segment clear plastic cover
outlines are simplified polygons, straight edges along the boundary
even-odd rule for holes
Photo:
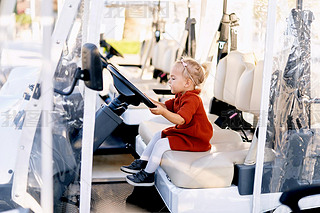
[[[302,10],[297,8],[296,1],[283,0],[277,2],[277,10],[276,25],[273,60],[273,70],[271,82],[266,147],[274,149],[275,155],[275,160],[264,165],[262,188],[262,193],[277,192],[282,192],[303,185],[318,183],[320,180],[320,167],[319,163],[320,145],[320,133],[317,127],[320,121],[317,115],[319,105],[316,98],[319,97],[319,80],[317,72],[320,60],[319,54],[317,51],[319,47],[319,29],[315,28],[319,25],[320,10],[318,1],[314,0],[303,1]]]
[[[69,195],[67,191],[68,187],[74,184],[78,185],[80,162],[81,144],[81,140],[77,140],[81,131],[83,120],[83,113],[84,105],[82,95],[78,86],[76,86],[72,94],[68,96],[64,96],[54,93],[53,106],[53,112],[42,111],[41,116],[37,124],[37,128],[34,139],[29,162],[28,185],[27,191],[40,203],[42,182],[41,173],[41,131],[42,119],[46,119],[47,116],[51,116],[52,121],[53,143],[53,172],[54,194],[54,202],[55,212],[62,212],[66,210],[63,203],[69,203]],[[82,17],[83,5],[81,4],[76,18],[64,46],[63,51],[54,75],[54,88],[61,90],[68,90],[74,78],[74,74],[77,67],[81,66],[81,62],[80,58],[81,54],[82,32]],[[63,197],[67,199],[60,199]]]

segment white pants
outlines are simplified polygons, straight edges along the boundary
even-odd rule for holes
[[[145,160],[148,161],[145,171],[148,173],[152,173],[156,171],[156,170],[160,164],[162,156],[163,155],[165,151],[171,150],[168,138],[161,138],[161,131],[155,134],[145,149],[140,158],[141,160]]]

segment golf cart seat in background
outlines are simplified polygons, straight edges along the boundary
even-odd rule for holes
[[[162,74],[169,74],[172,67],[174,63],[177,59],[177,53],[179,46],[179,44],[175,41],[173,40],[161,39],[155,46],[153,50],[152,59],[152,65],[154,66],[155,72],[160,71],[164,73]],[[153,76],[156,77],[158,76]]]
[[[231,185],[234,174],[234,164],[243,164],[249,149],[251,143],[243,142],[240,134],[232,130],[221,129],[213,123],[217,119],[217,115],[209,115],[209,119],[213,125],[214,131],[213,139],[211,139],[212,149],[206,152],[195,152],[167,151],[163,156],[161,164],[161,168],[165,171],[175,185],[180,187],[189,188],[202,188],[227,187]],[[221,80],[220,87],[215,87],[215,94],[218,89],[223,100],[239,107],[244,111],[251,112],[251,98],[260,99],[260,93],[252,93],[253,85],[257,86],[259,84],[252,81],[257,80],[261,81],[258,77],[254,78],[254,64],[246,62],[250,55],[244,54],[234,51],[220,61],[223,63],[217,66],[217,73],[219,72]],[[142,122],[139,127],[139,133],[136,146],[138,149],[141,141],[147,143],[155,132],[160,131],[171,124],[158,118],[151,120]],[[141,154],[144,148],[136,151]],[[259,94],[258,97],[252,95]]]

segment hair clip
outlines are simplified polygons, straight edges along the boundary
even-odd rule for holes
[[[195,86],[197,86],[197,85],[193,78],[189,72],[187,68],[187,63],[185,63],[183,59],[180,59],[181,62],[184,68],[184,69],[189,77],[191,79]]]
[[[182,58],[181,60],[180,60],[183,66],[186,67],[187,67],[187,62],[186,64]]]

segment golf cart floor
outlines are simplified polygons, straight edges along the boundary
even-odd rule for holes
[[[110,155],[95,155],[93,161],[92,187],[91,200],[91,212],[97,213],[112,212],[169,212],[157,191],[155,187],[135,187],[128,184],[125,180],[126,174],[119,169],[123,165],[128,165],[135,159],[129,154],[112,154]]]
[[[92,186],[92,205],[91,212],[97,213],[112,212],[169,212],[158,193],[155,187],[134,187],[124,182],[120,182],[116,183],[94,183]]]
[[[124,165],[130,165],[134,160],[134,159],[131,154],[112,154],[108,155],[94,155],[93,158],[92,180],[93,183],[101,183],[106,182],[104,183],[113,182],[118,182],[120,181],[125,182],[125,178],[128,174],[125,173],[120,170],[120,167]]]

